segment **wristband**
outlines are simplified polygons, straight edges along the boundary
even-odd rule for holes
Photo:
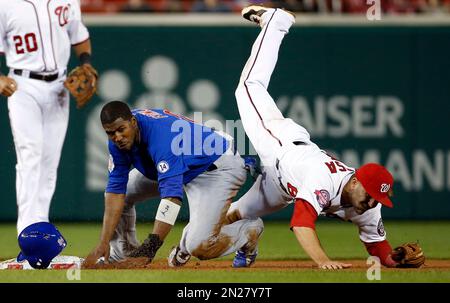
[[[79,56],[79,60],[81,64],[81,65],[86,64],[91,64],[91,55],[89,53],[85,52],[84,52]]]
[[[156,220],[172,225],[174,225],[178,215],[181,206],[167,199],[162,199],[159,205],[156,216]]]

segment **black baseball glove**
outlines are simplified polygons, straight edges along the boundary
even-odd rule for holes
[[[155,256],[158,249],[162,246],[163,242],[158,235],[154,234],[149,234],[148,238],[144,240],[144,242],[137,248],[130,253],[129,253],[127,257],[136,258],[143,257],[147,257],[149,260],[151,262]]]

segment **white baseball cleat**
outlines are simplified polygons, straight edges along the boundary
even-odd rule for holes
[[[179,267],[183,266],[188,262],[191,257],[191,255],[184,253],[182,253],[179,246],[178,245],[175,247],[173,247],[168,257],[168,263],[169,267]]]

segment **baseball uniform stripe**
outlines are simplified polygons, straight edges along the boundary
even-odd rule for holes
[[[35,6],[31,1],[27,0],[25,0],[25,2],[30,3],[33,7],[36,17],[37,24],[39,32],[41,42],[42,50],[42,57],[44,64],[45,68],[44,71],[47,71],[47,65],[45,59],[44,44],[42,38],[42,31],[41,31],[39,19],[36,7]]]
[[[57,63],[57,62],[54,49],[53,40],[53,32],[51,19],[49,7],[51,0],[49,0],[47,4],[47,9],[49,21],[50,33],[50,40],[52,48],[52,53],[55,66],[54,70],[58,68]]]

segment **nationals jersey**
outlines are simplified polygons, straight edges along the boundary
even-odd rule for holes
[[[126,193],[129,172],[131,165],[149,179],[157,180],[161,198],[170,197],[183,198],[183,185],[188,183],[200,174],[206,171],[228,148],[230,143],[226,138],[209,128],[195,123],[189,119],[166,110],[153,109],[133,110],[132,112],[138,123],[140,139],[139,143],[135,143],[130,151],[121,150],[109,139],[110,162],[109,167],[110,172],[106,192],[122,194]]]
[[[325,215],[329,217],[336,217],[353,223],[358,226],[361,241],[368,243],[382,241],[386,239],[386,235],[382,221],[381,214],[381,203],[360,215],[358,215],[353,207],[343,207],[341,204],[341,197],[343,189],[346,184],[354,174],[355,169],[347,166],[324,152],[308,139],[292,149],[291,148],[279,158],[277,171],[279,175],[280,183],[290,195],[296,199],[301,199],[306,201],[312,205],[318,215]]]
[[[78,0],[0,0],[0,52],[5,54],[8,67],[12,69],[19,69],[37,72],[50,72],[58,70],[64,71],[68,63],[72,45],[81,43],[89,39],[88,31],[82,23],[80,9]]]

